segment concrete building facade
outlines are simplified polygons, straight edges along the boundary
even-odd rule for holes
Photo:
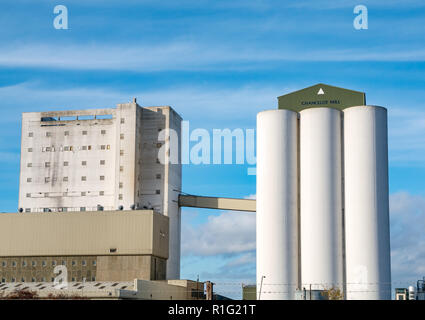
[[[152,210],[169,217],[169,245],[170,251],[167,262],[167,279],[178,279],[180,275],[180,228],[181,220],[178,202],[178,195],[181,189],[181,164],[169,162],[170,157],[180,157],[180,148],[179,143],[181,118],[170,106],[148,107],[140,107],[135,100],[130,103],[118,104],[116,108],[22,113],[22,124],[19,205],[19,211],[24,213],[101,211],[122,210]],[[175,136],[179,141],[169,143]]]

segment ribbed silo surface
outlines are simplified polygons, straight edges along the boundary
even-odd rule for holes
[[[342,242],[342,164],[341,131],[341,111],[329,108],[313,108],[300,111],[300,210],[301,266],[301,279],[302,287],[315,290],[338,288],[342,289],[343,275]]]
[[[345,235],[347,299],[391,299],[390,243],[389,224],[388,189],[387,112],[385,108],[372,106],[347,107],[344,111],[344,144],[345,154],[344,158],[345,182]]]
[[[265,300],[280,299],[294,299],[298,278],[298,249],[297,216],[298,212],[297,191],[297,113],[289,110],[272,110],[261,112],[257,116],[257,202],[256,225],[257,247],[257,299]]]

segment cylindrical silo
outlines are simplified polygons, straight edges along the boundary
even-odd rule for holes
[[[387,112],[385,108],[373,106],[357,106],[344,109],[344,137],[345,203],[345,239],[347,299],[391,299],[390,241],[389,226],[388,175]]]
[[[333,288],[343,290],[342,221],[342,165],[341,130],[341,111],[330,108],[310,108],[300,111],[300,217],[301,261],[301,286],[306,289],[324,290]]]
[[[294,299],[298,280],[298,249],[297,216],[298,212],[297,191],[297,113],[289,110],[272,110],[261,112],[257,116],[257,208],[256,217],[257,269],[257,299],[264,300],[283,299]]]

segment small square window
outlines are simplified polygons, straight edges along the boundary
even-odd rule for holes
[[[7,262],[5,261],[2,262],[2,267],[6,267],[7,266]]]
[[[70,147],[68,146],[64,146],[64,151],[69,151],[70,149]]]
[[[23,276],[21,279],[21,282],[25,283],[23,282],[25,282],[25,278]]]
[[[45,177],[45,183],[49,183],[50,181],[50,177]]]
[[[122,200],[123,198],[123,194],[119,194],[119,200]]]
[[[123,172],[124,168],[123,166],[120,166],[120,172]]]
[[[123,140],[124,138],[124,134],[120,134],[120,139]]]
[[[25,260],[22,262],[22,266],[25,267],[27,266],[27,262]]]
[[[106,149],[106,145],[101,145],[101,150],[105,150]]]
[[[68,177],[63,177],[63,181],[66,182],[68,181]]]
[[[82,150],[87,150],[87,146],[82,146]]]
[[[92,263],[93,266],[96,266],[96,260],[93,260]]]
[[[27,193],[26,196],[28,198],[32,197],[31,196],[31,193]]]
[[[125,118],[121,118],[120,121],[121,124],[124,124],[125,122]]]
[[[103,135],[106,134],[106,130],[101,130],[101,134]]]
[[[32,261],[31,264],[34,268],[37,264],[36,261]]]
[[[123,188],[123,183],[121,182],[119,182],[119,188]]]
[[[32,148],[28,148],[28,152],[33,152],[33,149]]]
[[[31,212],[31,209],[30,208],[26,208],[25,211],[26,212]]]
[[[91,145],[89,145],[88,148],[88,150],[91,150]]]
[[[73,260],[72,262],[72,266],[75,266],[76,265],[76,261]],[[72,278],[74,279],[76,278]],[[74,281],[76,280],[72,280]]]
[[[46,147],[45,151],[46,149],[46,152],[50,152],[51,151],[51,147]]]
[[[100,196],[104,196],[104,191],[100,191],[99,194]]]
[[[82,135],[87,135],[87,131],[82,131]]]
[[[81,181],[86,181],[86,176],[82,176],[81,179]]]
[[[161,179],[161,174],[156,174],[156,179]]]
[[[100,165],[105,165],[105,160],[100,160]]]
[[[62,164],[65,166],[68,166],[69,164],[70,163],[66,161]]]
[[[64,134],[64,136],[69,136],[69,131],[65,131]]]
[[[49,197],[49,193],[44,193],[44,197]]]
[[[124,154],[124,150],[120,150],[120,155],[123,156]]]
[[[86,266],[87,265],[85,260],[82,260],[82,266]]]
[[[67,266],[66,265],[66,261],[64,260],[62,260],[61,265]]]
[[[32,182],[32,178],[27,178],[27,182]]]
[[[100,180],[102,181],[105,180],[105,176],[100,176]]]
[[[156,190],[156,194],[160,194],[160,190]]]
[[[33,132],[29,132],[28,135],[28,137],[33,137]]]
[[[44,268],[47,264],[45,260],[42,261],[42,265]]]
[[[36,279],[33,277],[32,276],[31,282],[36,282]]]
[[[80,207],[80,211],[86,211],[86,207]]]
[[[87,165],[87,161],[82,161],[82,166],[86,166]]]
[[[12,281],[13,283],[17,281],[16,280],[13,276],[11,279],[11,283]]]
[[[45,167],[50,167],[50,162],[45,162]]]
[[[56,266],[57,263],[54,259],[52,262],[52,266]]]
[[[28,167],[32,167],[32,163],[28,163],[27,166]]]
[[[86,196],[86,192],[81,192],[81,196]]]
[[[16,261],[13,261],[12,263],[12,267],[16,267],[17,264]]]
[[[46,132],[46,137],[51,137],[52,133],[51,135],[51,132]]]
[[[72,277],[71,281],[74,282],[76,281],[76,278],[74,277]]]

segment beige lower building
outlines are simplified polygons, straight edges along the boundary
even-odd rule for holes
[[[168,242],[169,218],[150,210],[125,211],[61,212],[51,212],[24,214],[12,213],[0,214],[0,282],[9,283],[53,282],[62,272],[66,272],[66,277],[69,282],[98,281],[131,281],[135,279],[148,280],[166,280],[166,263],[168,256]]]

